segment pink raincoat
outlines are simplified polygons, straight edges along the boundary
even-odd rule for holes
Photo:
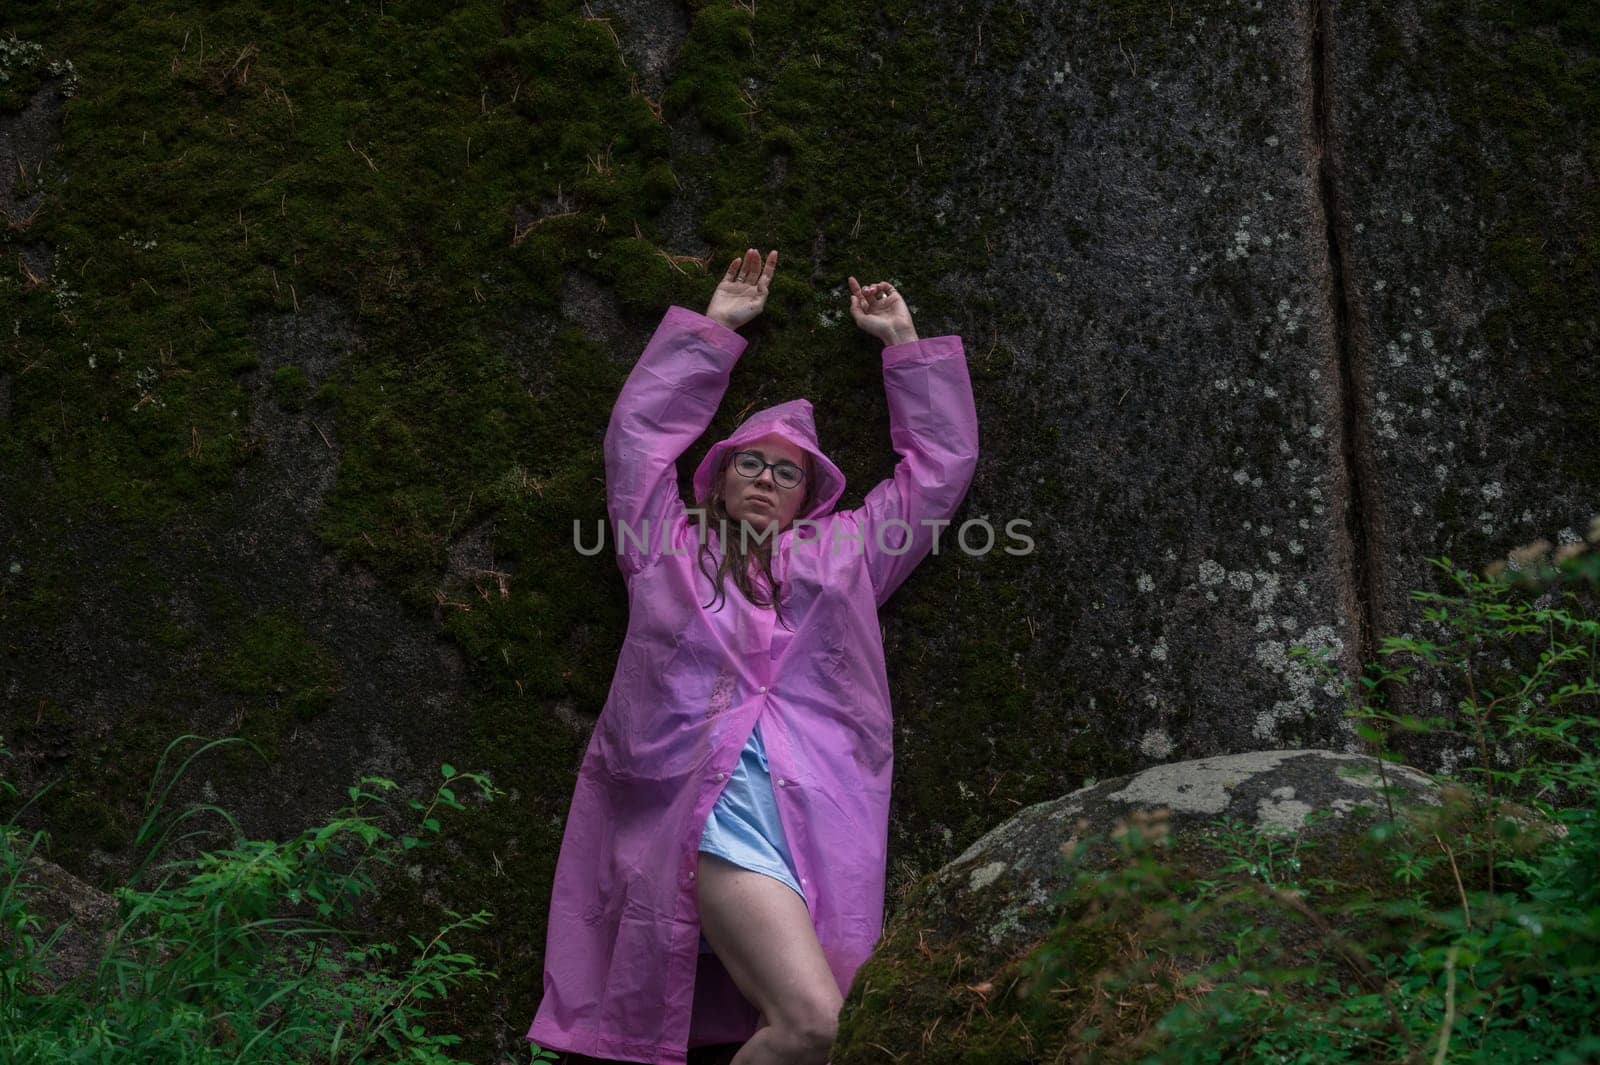
[[[707,499],[712,475],[724,451],[773,431],[812,454],[818,483],[812,507],[773,541],[772,566],[789,630],[727,583],[720,609],[706,609],[715,589],[698,565],[699,525],[679,495],[675,462],[707,430],[746,342],[738,333],[692,310],[671,306],[621,390],[603,443],[613,545],[629,591],[630,621],[609,694],[580,767],[555,874],[548,924],[542,999],[526,1038],[538,1046],[612,1059],[683,1064],[688,1046],[747,1041],[760,1019],[713,953],[700,954],[696,875],[701,832],[757,721],[761,726],[780,819],[822,950],[843,995],[881,936],[893,746],[892,714],[877,610],[936,544],[948,553],[955,540],[948,524],[971,482],[977,455],[977,420],[961,338],[951,334],[884,347],[882,363],[897,468],[853,510],[833,511],[845,479],[819,448],[809,402],[797,399],[757,412],[711,449],[693,475],[696,499]],[[713,525],[710,570],[721,557]]]

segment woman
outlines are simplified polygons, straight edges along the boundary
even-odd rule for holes
[[[892,757],[892,719],[877,610],[930,550],[967,492],[977,456],[976,416],[961,339],[953,335],[919,340],[903,298],[886,282],[863,288],[851,276],[851,314],[859,327],[883,343],[882,364],[897,468],[853,510],[835,511],[845,478],[818,445],[810,403],[800,398],[758,411],[710,449],[693,476],[698,512],[684,507],[675,462],[708,428],[746,341],[734,331],[762,311],[778,258],[752,250],[731,262],[704,315],[671,306],[621,390],[604,440],[607,500],[630,603],[629,625],[610,692],[581,765],[555,874],[545,956],[544,995],[526,1039],[544,1047],[615,1059],[682,1064],[689,1046],[743,1041],[734,1064],[825,1061],[844,995],[881,934]]]

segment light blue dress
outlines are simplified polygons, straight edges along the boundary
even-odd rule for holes
[[[729,781],[709,813],[698,849],[783,882],[804,899],[782,828],[774,796],[763,743],[758,724],[752,731]],[[714,953],[702,933],[699,953]]]

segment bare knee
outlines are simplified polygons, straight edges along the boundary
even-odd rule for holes
[[[772,1024],[782,1031],[785,1042],[791,1046],[795,1054],[820,1063],[824,1061],[836,1041],[838,1030],[838,1017],[843,1002],[836,989],[831,985],[814,993],[796,996],[793,1001],[785,1003]]]

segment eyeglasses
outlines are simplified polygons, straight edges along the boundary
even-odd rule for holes
[[[771,468],[777,485],[785,489],[791,489],[796,487],[804,480],[805,470],[791,462],[783,461],[768,463],[759,454],[749,451],[735,452],[733,459],[733,468],[741,475],[752,480],[758,478],[766,469]]]

